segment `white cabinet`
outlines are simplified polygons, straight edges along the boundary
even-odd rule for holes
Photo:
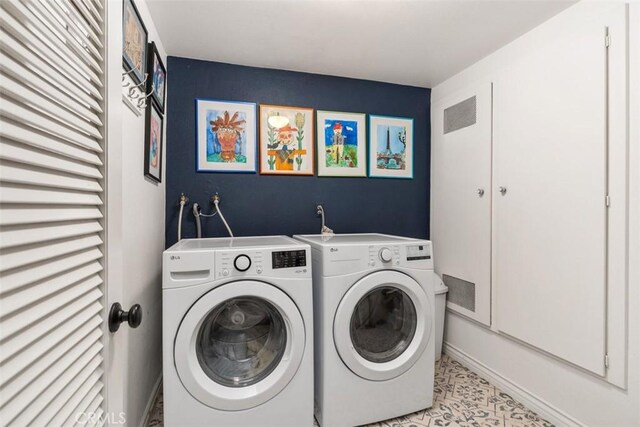
[[[494,69],[469,86],[432,103],[431,237],[434,243],[436,270],[447,278],[453,291],[449,296],[447,308],[491,327],[494,331],[518,340],[601,376],[606,374],[604,362],[607,342],[608,210],[605,200],[609,193],[610,157],[608,117],[612,76],[621,76],[611,67],[612,55],[604,42],[607,30],[621,43],[625,39],[624,6],[586,19],[576,20],[557,37],[540,37],[494,62]],[[475,101],[476,120],[451,131],[447,126],[446,111],[473,97]],[[470,295],[475,303],[468,305]],[[484,189],[482,197],[476,192]]]
[[[544,45],[508,64],[496,80],[494,96],[494,131],[495,185],[507,190],[494,196],[494,280],[496,292],[496,326],[498,330],[598,374],[604,375],[606,286],[607,156],[607,53],[605,43],[606,23],[590,21],[575,25],[571,34]]]
[[[486,325],[490,325],[491,311],[491,170],[491,83],[486,83],[461,90],[432,106],[431,219],[431,238],[437,251],[437,270],[449,288],[447,307],[456,311]]]

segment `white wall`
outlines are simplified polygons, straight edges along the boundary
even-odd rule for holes
[[[640,98],[640,4],[630,4],[628,8],[630,34],[628,38],[631,55],[629,90],[631,105],[629,127],[628,190],[628,225],[627,229],[629,270],[627,284],[621,279],[609,285],[616,291],[609,299],[622,303],[623,309],[613,313],[614,317],[622,312],[622,328],[609,333],[613,336],[624,329],[624,308],[626,295],[627,320],[627,335],[617,339],[617,349],[627,347],[628,351],[626,359],[623,351],[617,361],[616,372],[622,372],[621,388],[605,380],[499,334],[496,330],[488,329],[451,312],[446,315],[445,351],[482,372],[507,389],[559,425],[576,424],[623,427],[640,425],[640,267],[640,154]],[[621,3],[580,2],[529,33],[431,90],[433,103],[460,89],[475,82],[493,79],[509,60],[522,55],[570,29],[571,22],[576,19],[587,19],[592,13],[600,13],[600,8],[619,7]],[[619,123],[621,112],[611,121]],[[619,38],[611,43],[620,42]]]
[[[128,350],[127,371],[125,375],[125,408],[130,425],[140,425],[144,420],[148,403],[162,372],[162,351],[161,330],[162,320],[161,289],[162,253],[164,249],[165,209],[165,183],[158,184],[144,176],[145,113],[138,117],[123,104],[123,133],[122,137],[123,151],[122,169],[123,183],[122,195],[124,200],[123,236],[124,280],[123,299],[127,305],[138,303],[143,307],[144,315],[142,324],[136,330],[128,329]],[[136,5],[146,26],[150,40],[155,42],[163,61],[166,66],[166,54],[144,0],[137,0]],[[165,158],[163,154],[162,159],[164,169]]]
[[[162,253],[164,249],[165,207],[165,183],[158,184],[144,176],[145,113],[137,116],[122,102],[120,81],[121,65],[111,64],[109,72],[120,74],[109,77],[110,124],[117,120],[121,128],[108,135],[107,175],[108,197],[108,234],[109,292],[116,288],[114,292],[125,309],[138,302],[143,308],[143,321],[136,330],[123,325],[117,333],[117,343],[111,350],[110,359],[114,365],[119,364],[120,371],[110,380],[112,388],[108,393],[109,399],[118,399],[119,392],[128,425],[137,426],[144,422],[148,407],[161,377],[162,369],[161,327],[162,323],[161,289]],[[109,9],[119,8],[118,14],[112,11],[109,15],[107,36],[111,50],[109,57],[110,61],[121,63],[122,0],[109,0]],[[166,66],[166,54],[144,0],[134,0],[147,29],[149,41],[154,41]],[[164,152],[162,158],[164,168]]]

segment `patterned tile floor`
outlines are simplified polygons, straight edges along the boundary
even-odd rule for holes
[[[366,427],[422,427],[447,426],[480,427],[496,426],[507,427],[553,427],[551,423],[543,419],[507,394],[458,362],[444,354],[436,364],[436,372],[434,392],[434,403],[432,408],[404,416],[372,424]],[[163,426],[163,398],[160,392],[147,421],[147,426]]]

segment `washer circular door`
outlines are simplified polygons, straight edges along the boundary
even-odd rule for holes
[[[334,339],[338,353],[343,361],[351,371],[365,379],[382,381],[397,377],[412,367],[424,351],[430,337],[432,328],[430,299],[422,287],[412,277],[396,271],[379,271],[366,276],[354,284],[343,297],[337,309],[334,321]]]
[[[281,290],[264,282],[252,281],[237,281],[220,286],[203,295],[188,311],[179,326],[174,345],[175,366],[181,381],[190,394],[205,405],[216,409],[233,411],[252,408],[268,401],[285,388],[297,371],[303,356],[306,338],[303,319],[295,303]]]

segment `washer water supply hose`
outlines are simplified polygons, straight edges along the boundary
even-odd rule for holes
[[[201,222],[200,218],[199,205],[196,201],[193,205],[192,211],[195,218],[197,235],[196,236],[197,238],[201,238],[202,236]]]
[[[316,214],[321,216],[322,223],[321,228],[321,234],[324,235],[334,235],[334,231],[325,225],[325,214],[323,206],[319,204],[319,205],[316,206]]]
[[[179,241],[181,240],[182,220],[183,213],[184,207],[188,202],[188,198],[186,197],[184,193],[182,193],[179,200],[179,205],[180,207],[178,220],[177,239]]]
[[[219,214],[219,215],[227,229],[228,230],[229,236],[233,238],[234,236],[226,220],[219,207],[219,197],[215,196],[213,201],[216,209],[216,213]]]
[[[210,218],[218,214],[218,212],[214,212],[213,214],[203,214],[200,207],[198,203],[194,203],[194,205],[192,211],[195,218],[197,235],[197,238],[202,238],[202,226],[200,217]]]
[[[195,218],[196,226],[197,238],[202,238],[202,226],[200,217],[212,217],[219,214],[231,238],[234,237],[230,227],[220,209],[219,204],[220,198],[217,194],[212,198],[215,208],[215,212],[211,214],[205,214],[201,213],[201,209],[198,203],[193,203],[192,212]],[[189,199],[182,193],[179,200],[179,208],[180,206],[178,221],[178,229],[177,233],[178,241],[180,241],[182,237],[182,220],[184,208],[189,202]]]

